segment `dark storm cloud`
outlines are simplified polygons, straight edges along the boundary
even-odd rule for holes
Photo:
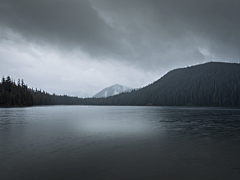
[[[234,0],[129,0],[123,0],[119,1],[107,0],[98,0],[94,1],[80,0],[2,0],[0,4],[0,26],[4,28],[9,28],[14,31],[23,35],[27,40],[39,43],[45,42],[54,44],[66,50],[76,47],[88,53],[96,58],[100,57],[104,57],[124,60],[144,68],[153,69],[159,66],[170,69],[174,66],[178,67],[184,65],[189,65],[213,60],[239,62],[240,52],[240,26],[239,22],[240,12],[240,1]]]
[[[3,0],[0,4],[0,24],[2,27],[6,27],[24,36],[27,40],[39,43],[48,43],[50,42],[56,45],[63,47],[68,50],[74,46],[79,47],[90,53],[98,54],[103,51],[106,53],[106,49],[117,46],[117,41],[112,40],[114,37],[113,32],[107,24],[99,17],[97,12],[90,5],[88,1],[82,0],[77,1],[75,0],[22,0],[18,1],[14,0]]]
[[[161,1],[155,1],[154,4],[156,4],[156,11],[159,16],[158,17],[163,15],[161,12],[164,11],[167,16],[171,17],[179,22],[184,25],[184,30],[188,31],[201,38],[208,40],[210,41],[212,51],[217,54],[232,57],[237,56],[239,61],[240,51],[239,53],[240,43],[240,26],[239,22],[240,18],[240,1],[232,0],[203,0],[199,1],[195,0],[183,0],[179,1],[175,0],[164,1],[165,3],[161,4]],[[166,8],[165,12],[163,8]],[[171,24],[174,26],[175,23]]]
[[[162,59],[173,61],[180,61],[199,62],[208,60],[209,57],[205,57],[200,53],[198,48],[207,48],[211,54],[215,56],[215,60],[222,60],[239,62],[240,52],[240,26],[239,22],[240,18],[240,1],[232,0],[179,0],[125,0],[121,1],[101,0],[95,5],[107,12],[121,18],[122,16],[127,21],[136,15],[140,18],[135,17],[133,22],[138,25],[131,27],[137,35],[134,36],[138,38],[138,43],[137,47],[143,50],[138,52],[145,52],[144,55],[151,57],[152,53],[157,54],[159,61],[165,62]],[[149,48],[144,49],[144,46],[141,47],[141,42],[149,45]],[[130,42],[134,45],[134,39],[130,38]],[[143,32],[139,32],[142,28]]]

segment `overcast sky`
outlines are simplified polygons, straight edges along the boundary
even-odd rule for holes
[[[156,80],[172,69],[189,66],[211,61],[240,62],[240,1],[236,0],[0,0],[0,76],[10,76],[15,79],[24,79],[28,86],[44,90],[50,93],[63,94],[82,97],[92,96],[104,88],[115,84],[119,84],[130,87],[142,87]]]

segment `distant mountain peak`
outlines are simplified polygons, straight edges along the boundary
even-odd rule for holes
[[[113,96],[119,94],[123,92],[129,92],[133,89],[131,88],[117,84],[115,84],[111,86],[104,89],[98,93],[93,96],[94,97],[100,98],[101,97],[106,97]]]

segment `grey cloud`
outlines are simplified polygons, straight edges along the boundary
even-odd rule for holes
[[[191,63],[207,61],[208,59],[200,55],[197,51],[199,47],[204,47],[208,48],[210,52],[214,54],[217,60],[226,60],[239,62],[240,50],[240,26],[239,22],[240,12],[240,1],[230,0],[203,0],[201,1],[195,0],[127,0],[119,1],[101,0],[94,4],[102,11],[109,12],[109,15],[114,15],[114,17],[127,28],[133,21],[136,25],[128,29],[133,31],[133,28],[136,35],[129,38],[129,42],[134,46],[136,44],[134,41],[134,37],[138,37],[138,43],[135,49],[139,56],[145,55],[151,57],[152,53],[158,55],[158,59],[172,60],[169,64],[177,61]],[[178,56],[172,57],[175,52]],[[153,59],[153,61],[158,62],[157,58]],[[164,60],[159,60],[160,62],[164,62]],[[126,20],[121,20],[122,17]]]
[[[83,49],[91,54],[98,54],[102,51],[107,52],[106,49],[117,46],[117,41],[113,41],[114,33],[108,25],[99,17],[97,12],[91,7],[88,1],[84,0],[79,1],[73,0],[23,0],[19,1],[13,0],[3,0],[0,4],[0,25],[11,29],[23,35],[27,40],[39,43],[49,43],[56,44],[68,50],[76,46]]]
[[[232,0],[141,0],[123,0],[119,1],[107,0],[97,0],[93,1],[81,0],[23,0],[19,1],[13,0],[2,0],[0,4],[0,26],[9,28],[21,34],[30,41],[44,42],[56,44],[62,49],[69,50],[72,48],[79,48],[83,50],[96,58],[105,57],[109,59],[117,59],[122,61],[126,61],[143,69],[151,70],[155,70],[161,67],[167,69],[184,65],[189,65],[214,60],[239,62],[240,52],[240,24],[238,23],[240,15],[240,1]],[[206,48],[213,56],[212,58],[205,56],[199,50],[199,48]]]
[[[204,39],[209,40],[211,47],[212,52],[220,56],[230,57],[239,56],[240,38],[240,27],[239,23],[240,11],[240,1],[230,0],[231,1],[221,0],[205,0],[199,1],[185,0],[181,1],[171,0],[166,2],[166,6],[163,6],[171,11],[168,11],[175,16],[174,17],[184,25],[186,31],[189,31],[194,34],[194,35]],[[161,3],[156,1],[157,5],[153,7],[161,7]],[[161,16],[161,12],[157,9],[160,14]]]

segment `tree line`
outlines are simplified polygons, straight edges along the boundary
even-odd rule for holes
[[[37,89],[29,88],[26,83],[25,85],[24,80],[21,80],[19,78],[17,83],[8,76],[7,77],[3,77],[0,83],[0,106],[5,107],[17,107],[43,105],[76,105],[83,104],[82,102],[83,98],[72,97],[65,95],[60,95],[50,94],[44,91],[42,91]]]
[[[32,106],[33,104],[33,97],[24,81],[19,79],[17,83],[17,85],[15,81],[13,81],[8,75],[7,78],[5,78],[3,77],[0,84],[0,106],[10,107],[15,106]]]
[[[229,63],[211,62],[203,64],[185,68],[176,69],[169,72],[158,80],[151,84],[141,89],[134,91],[130,93],[124,93],[114,96],[107,98],[94,99],[92,98],[84,100],[86,104],[119,105],[144,105],[167,106],[240,106],[240,64],[234,63]]]
[[[165,106],[240,106],[240,64],[230,63],[212,62],[185,68],[176,69],[169,72],[158,80],[151,84],[143,88],[129,92],[121,93],[121,94],[105,98],[81,98],[64,95],[60,95],[50,94],[44,91],[30,89],[25,85],[23,79],[21,82],[19,79],[17,85],[8,75],[7,79],[3,78],[0,87],[0,106],[21,106],[44,105],[131,105],[142,106],[146,105]]]

